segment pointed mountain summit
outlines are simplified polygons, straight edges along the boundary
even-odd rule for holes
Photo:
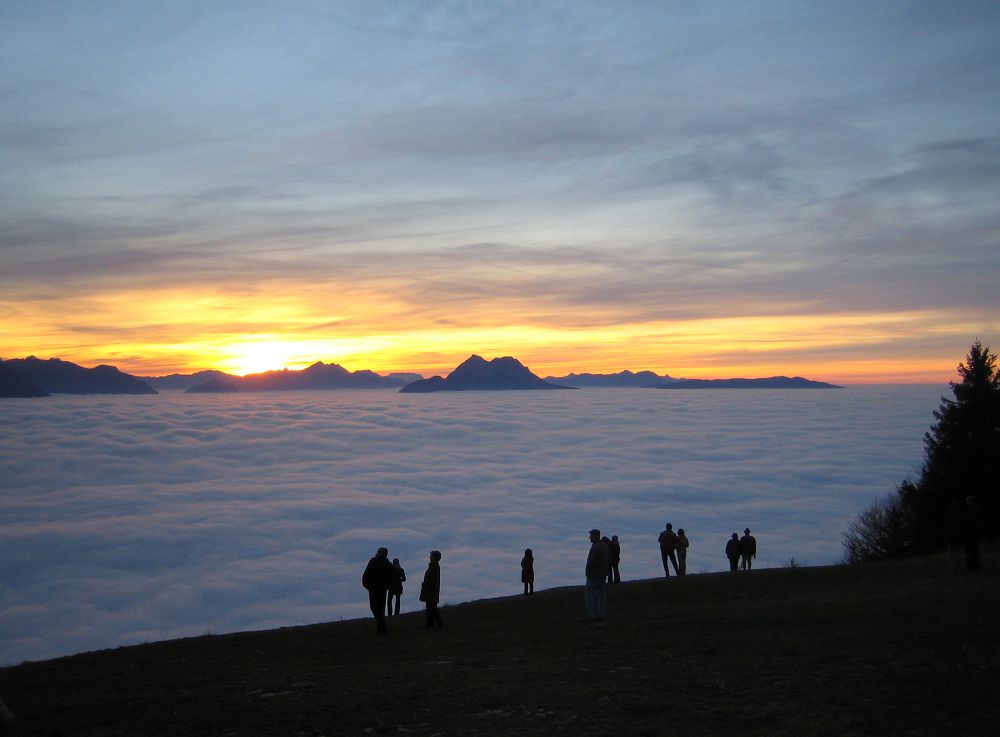
[[[516,359],[512,357],[501,357],[488,361],[477,355],[472,355],[443,379],[439,376],[413,382],[403,387],[400,391],[407,393],[424,393],[442,391],[536,390],[561,389],[571,388],[547,382],[533,373]]]

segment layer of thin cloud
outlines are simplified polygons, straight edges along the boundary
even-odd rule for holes
[[[403,609],[419,608],[415,593],[430,548],[443,550],[443,597],[448,603],[518,592],[519,560],[525,547],[534,548],[539,586],[578,585],[586,550],[586,531],[595,526],[623,540],[623,575],[629,579],[659,575],[656,536],[667,519],[688,531],[692,572],[723,570],[722,547],[730,532],[749,526],[759,535],[761,566],[834,563],[841,555],[840,534],[861,509],[919,467],[924,433],[943,387],[910,386],[808,392],[597,390],[550,394],[517,393],[411,396],[388,392],[311,392],[223,396],[54,397],[38,402],[6,401],[2,418],[0,510],[4,520],[5,552],[0,564],[0,627],[5,632],[0,661],[7,663],[141,641],[365,616],[359,572],[377,547],[385,544],[409,571]]]

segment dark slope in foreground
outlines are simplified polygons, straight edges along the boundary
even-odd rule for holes
[[[604,626],[582,623],[582,589],[561,589],[442,608],[445,629],[425,631],[421,612],[391,619],[389,636],[377,638],[369,619],[253,633],[209,636],[99,652],[0,670],[0,694],[20,721],[24,735],[383,735],[823,735],[995,735],[1000,703],[991,696],[1000,693],[1000,559],[992,552],[980,574],[948,575],[944,557],[853,567],[783,569],[626,583],[610,589],[609,620]],[[415,604],[416,586],[408,584],[404,601]],[[447,597],[447,559],[442,570]]]

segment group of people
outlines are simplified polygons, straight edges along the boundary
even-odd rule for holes
[[[374,557],[370,559],[362,577],[362,585],[368,591],[370,608],[374,616],[377,634],[384,634],[388,631],[386,616],[398,616],[400,612],[400,602],[403,589],[402,585],[406,580],[405,572],[397,558],[389,561],[387,548],[379,547]],[[429,555],[429,563],[421,585],[420,601],[425,603],[428,628],[441,627],[443,624],[438,607],[440,596],[440,551],[432,550]]]
[[[617,535],[602,537],[600,529],[592,529],[589,533],[591,543],[585,569],[586,584],[585,591],[586,621],[603,622],[607,615],[607,586],[620,583],[621,546]],[[362,585],[368,590],[370,607],[375,619],[377,634],[387,633],[386,616],[399,616],[402,585],[406,580],[405,572],[397,559],[389,561],[387,548],[380,547],[368,564],[362,578]],[[658,539],[664,573],[669,578],[671,566],[676,577],[685,577],[687,552],[690,544],[683,528],[674,531],[672,523],[667,522]],[[429,563],[421,585],[420,600],[425,603],[428,629],[443,625],[438,607],[440,596],[440,552],[432,549],[429,556]],[[730,563],[730,570],[750,570],[757,551],[756,540],[746,527],[742,539],[735,532],[727,543],[725,553]],[[529,548],[524,551],[520,565],[524,596],[533,594],[535,578],[533,549]]]
[[[746,528],[742,537],[733,532],[725,547],[725,554],[729,561],[731,572],[735,572],[739,569],[748,571],[752,569],[752,562],[756,555],[757,549],[756,540],[751,534],[750,529]]]

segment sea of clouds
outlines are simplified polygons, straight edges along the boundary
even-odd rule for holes
[[[430,548],[442,550],[442,599],[448,603],[520,593],[519,562],[526,546],[535,550],[537,588],[581,584],[591,527],[621,537],[623,578],[662,576],[656,538],[667,520],[688,531],[690,573],[717,572],[728,567],[722,551],[730,533],[751,527],[759,542],[758,567],[830,564],[842,558],[841,535],[860,510],[920,470],[924,436],[946,386],[868,386],[831,390],[606,390],[400,394],[390,391],[289,392],[227,395],[73,396],[0,401],[0,511],[3,545],[0,570],[0,665],[167,638],[320,622],[368,615],[360,574],[377,547],[385,544],[407,571],[403,609],[418,609],[417,593]]]

